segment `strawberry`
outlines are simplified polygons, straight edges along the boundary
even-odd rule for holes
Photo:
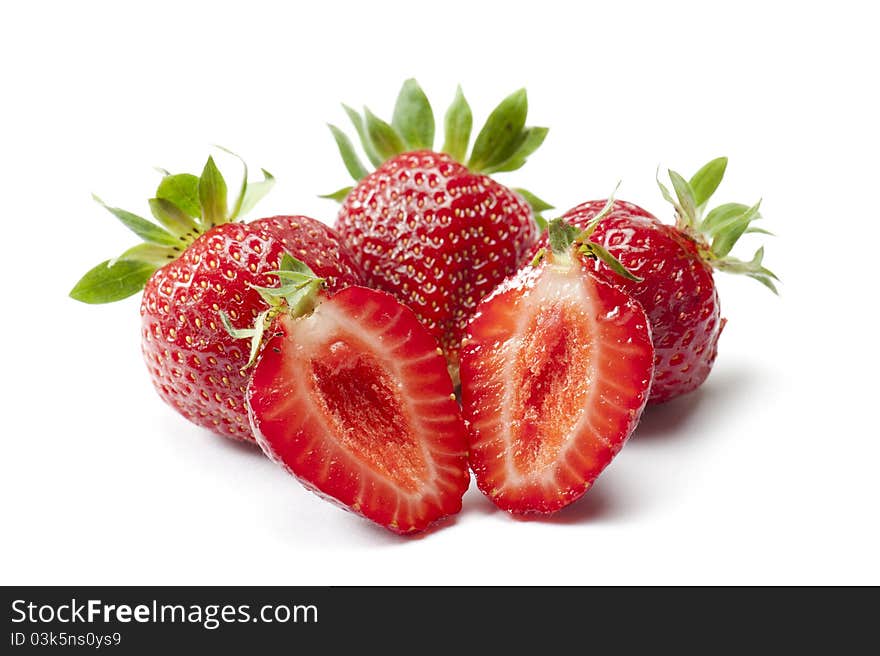
[[[443,357],[437,343],[412,312],[387,293],[354,285],[329,297],[320,291],[322,281],[303,263],[285,254],[279,269],[282,287],[258,289],[273,307],[258,317],[254,330],[230,330],[234,336],[251,338],[253,355],[265,332],[268,337],[248,383],[247,398],[253,432],[265,453],[299,479],[310,490],[399,534],[421,531],[437,520],[461,509],[461,498],[468,486],[465,429]]]
[[[591,225],[584,232],[557,219],[549,225],[550,252],[543,248],[535,259],[482,301],[468,326],[461,353],[462,406],[469,429],[469,459],[479,487],[499,507],[513,513],[552,513],[580,498],[617,453],[633,431],[647,402],[653,371],[653,351],[648,320],[640,305],[626,294],[591,274],[593,258],[602,260],[623,276],[632,276],[600,246],[589,241]]]
[[[763,248],[759,248],[752,260],[745,262],[728,255],[735,244],[744,233],[767,232],[750,224],[760,218],[759,203],[750,207],[736,203],[723,204],[702,216],[708,201],[719,185],[726,169],[727,158],[718,158],[708,163],[688,181],[673,170],[668,172],[676,194],[675,200],[666,187],[659,183],[664,197],[674,205],[677,217],[676,226],[666,225],[637,205],[616,200],[613,208],[598,224],[591,238],[602,245],[628,269],[642,278],[639,282],[620,277],[599,259],[593,262],[594,273],[632,296],[641,303],[651,322],[655,351],[655,373],[650,402],[664,402],[696,389],[707,377],[717,356],[718,340],[726,321],[721,318],[718,294],[714,282],[713,269],[744,274],[753,278],[775,292],[775,275],[763,266]],[[562,218],[578,227],[589,225],[606,201],[592,201],[576,206]]]
[[[346,167],[357,184],[326,196],[343,201],[335,226],[365,272],[367,285],[392,293],[411,308],[442,345],[453,379],[457,379],[459,345],[466,324],[480,299],[521,266],[540,232],[532,214],[551,207],[524,189],[513,190],[489,178],[490,173],[516,170],[546,137],[547,128],[525,126],[528,100],[524,89],[514,93],[498,104],[477,137],[470,155],[467,159],[473,116],[460,88],[445,118],[445,141],[442,152],[433,151],[435,123],[431,105],[416,80],[407,80],[399,94],[391,124],[384,122],[366,108],[363,115],[345,106],[360,138],[363,148],[376,170],[369,173],[342,130],[330,126]]]
[[[337,289],[360,281],[359,270],[331,228],[309,218],[298,216],[278,216],[241,224],[234,220],[252,207],[270,188],[274,179],[266,171],[264,180],[248,186],[247,173],[231,212],[227,210],[227,185],[211,157],[199,178],[190,174],[165,175],[149,205],[159,225],[118,208],[106,208],[146,242],[94,267],[78,282],[69,295],[85,303],[104,303],[119,300],[144,290],[141,306],[143,355],[155,389],[164,400],[190,421],[233,439],[252,440],[244,398],[247,376],[240,372],[248,357],[222,326],[217,310],[224,307],[237,325],[249,325],[267,306],[253,285],[267,285],[273,280],[265,274],[275,268],[283,250],[297,253],[327,280],[330,288]]]

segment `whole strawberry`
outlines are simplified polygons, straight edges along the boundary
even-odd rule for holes
[[[523,89],[503,100],[490,115],[466,158],[472,127],[472,113],[460,89],[445,117],[445,142],[441,153],[433,151],[435,123],[431,105],[416,80],[407,80],[398,96],[391,125],[365,110],[363,116],[346,106],[368,158],[378,168],[369,174],[344,132],[330,125],[345,164],[357,184],[327,196],[343,201],[335,226],[364,271],[368,285],[391,293],[410,307],[441,344],[454,380],[458,379],[459,350],[464,327],[481,299],[523,263],[540,233],[533,214],[551,207],[527,191],[509,189],[490,178],[488,174],[519,169],[544,140],[547,128],[525,126],[528,99]]]
[[[717,355],[719,337],[727,320],[721,318],[719,300],[713,277],[713,269],[748,275],[774,291],[776,276],[762,265],[763,247],[747,263],[728,254],[744,233],[767,232],[751,224],[760,218],[759,203],[749,206],[736,203],[722,204],[704,215],[706,205],[720,183],[727,166],[727,158],[717,158],[704,166],[688,181],[673,170],[668,171],[676,197],[658,180],[664,197],[675,206],[676,226],[665,224],[640,207],[624,201],[615,201],[612,209],[596,226],[591,239],[604,247],[641,281],[636,281],[619,276],[600,260],[594,260],[592,266],[600,277],[631,295],[641,303],[651,323],[655,353],[655,370],[650,402],[663,402],[696,389],[708,376]],[[586,227],[606,204],[604,200],[582,203],[568,212],[561,218],[581,228]]]
[[[106,208],[145,241],[114,259],[103,262],[87,273],[70,292],[72,298],[88,303],[105,303],[119,300],[144,290],[141,306],[142,324],[142,350],[153,384],[161,397],[187,419],[227,437],[253,441],[244,400],[247,376],[241,372],[249,357],[221,323],[219,311],[224,309],[235,326],[246,327],[268,306],[253,286],[268,286],[278,279],[267,274],[276,269],[282,252],[294,253],[325,279],[332,290],[360,282],[358,268],[332,230],[318,221],[302,216],[277,216],[240,224],[235,221],[269,191],[274,180],[266,171],[264,180],[248,186],[247,173],[232,208],[228,210],[226,182],[210,157],[200,177],[188,174],[165,175],[149,205],[158,224],[115,207]]]

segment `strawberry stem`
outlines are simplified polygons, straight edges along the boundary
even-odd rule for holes
[[[281,313],[285,313],[294,318],[302,317],[312,312],[317,304],[319,294],[325,285],[325,279],[319,277],[303,262],[285,252],[280,256],[279,269],[268,273],[278,277],[281,283],[280,287],[270,287],[252,286],[270,307],[258,315],[252,327],[240,329],[234,327],[226,313],[221,310],[219,314],[224,327],[233,339],[250,339],[250,353],[249,358],[242,371],[252,366],[256,360],[266,327]]]
[[[614,209],[614,196],[620,185],[619,181],[603,208],[592,218],[587,226],[582,230],[560,218],[554,219],[548,224],[548,240],[550,245],[552,262],[557,266],[568,267],[573,263],[572,252],[573,247],[579,255],[583,255],[602,262],[618,275],[636,282],[641,282],[642,278],[637,277],[632,273],[615,257],[603,246],[589,239],[598,225]],[[543,254],[543,248],[533,260],[533,265],[540,261]]]

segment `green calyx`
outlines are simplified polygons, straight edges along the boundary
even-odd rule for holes
[[[243,370],[249,368],[255,362],[266,329],[275,317],[283,313],[295,318],[307,315],[313,311],[317,303],[319,293],[324,287],[325,279],[319,277],[303,262],[284,252],[281,257],[278,270],[269,273],[278,277],[281,283],[279,287],[252,286],[270,307],[256,317],[253,327],[241,329],[235,328],[225,312],[220,311],[220,318],[225,329],[233,338],[250,340],[250,352],[248,361]]]
[[[590,221],[588,225],[583,229],[566,222],[561,218],[552,219],[548,225],[549,258],[552,264],[563,267],[571,267],[574,253],[602,262],[618,275],[635,282],[641,282],[642,278],[634,275],[615,257],[603,246],[590,239],[599,223],[611,212],[614,206],[614,192],[603,207]],[[538,264],[547,254],[546,249],[541,249],[536,255],[532,262],[533,266]]]
[[[538,149],[547,135],[548,128],[525,126],[529,103],[525,89],[521,89],[506,97],[491,113],[477,135],[469,155],[473,118],[469,104],[458,86],[452,103],[444,116],[444,141],[442,150],[474,172],[488,174],[517,170],[524,165],[528,157]],[[404,82],[396,101],[391,122],[387,123],[365,108],[362,114],[348,106],[342,105],[354,127],[364,153],[373,167],[379,167],[385,161],[405,152],[434,149],[436,123],[433,110],[427,97],[415,79],[409,79]],[[370,173],[348,136],[334,124],[329,126],[346,169],[356,183]],[[552,207],[530,192],[516,189],[532,207],[537,219],[541,212]],[[320,197],[342,201],[352,187],[344,187],[340,190]]]
[[[750,206],[738,203],[724,203],[707,212],[705,207],[720,184],[726,169],[728,161],[726,157],[719,157],[707,163],[688,180],[672,169],[667,170],[674,194],[659,180],[659,169],[657,182],[664,198],[675,207],[677,227],[695,240],[704,259],[719,270],[746,275],[756,280],[774,292],[778,293],[774,281],[780,280],[773,272],[763,266],[763,247],[759,248],[751,260],[745,261],[731,256],[730,252],[739,239],[746,233],[773,234],[751,224],[762,217],[759,211],[761,200]]]
[[[212,157],[208,158],[200,176],[184,173],[175,175],[160,169],[163,177],[158,186],[155,197],[148,200],[153,221],[119,208],[109,206],[96,196],[92,197],[144,242],[128,249],[115,258],[102,262],[84,275],[69,293],[76,300],[91,304],[109,303],[126,298],[140,291],[156,270],[174,260],[195,240],[213,227],[234,221],[251,210],[270,190],[274,183],[274,177],[263,168],[263,180],[248,184],[248,168],[241,158],[227,150],[221,149],[241,160],[244,170],[243,179],[235,200],[230,207],[227,196],[227,184]]]

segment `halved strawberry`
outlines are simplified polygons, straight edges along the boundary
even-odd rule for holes
[[[550,224],[552,253],[527,266],[480,303],[463,342],[461,357],[462,398],[464,415],[470,426],[470,463],[480,488],[498,506],[513,513],[551,513],[580,498],[612,459],[635,428],[647,400],[652,378],[653,351],[647,318],[640,305],[629,296],[590,274],[584,262],[586,254],[608,260],[608,252],[581,241],[586,235],[558,220]]]
[[[246,394],[253,433],[266,454],[287,469],[312,491],[397,533],[411,533],[461,509],[461,498],[468,486],[465,429],[442,354],[437,343],[411,311],[387,293],[354,286],[325,299],[319,294],[315,276],[302,264],[289,257],[281,272],[283,287],[261,290],[271,298],[284,298],[268,331],[269,336],[251,377]]]

